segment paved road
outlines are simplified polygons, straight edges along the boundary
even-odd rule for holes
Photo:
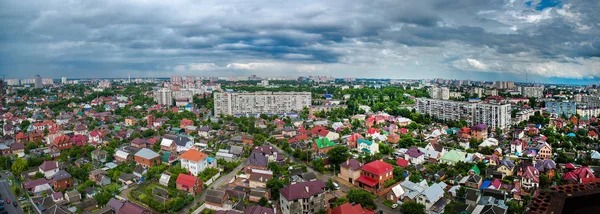
[[[234,169],[229,173],[223,176],[222,176],[216,180],[207,187],[207,189],[212,187],[214,187],[214,189],[221,189],[223,185],[227,184],[226,182],[230,181],[243,167],[244,165],[243,160],[242,163]],[[188,213],[193,209],[195,208],[198,202],[204,202],[206,197],[206,189],[204,190],[203,190],[200,196],[195,198],[196,199],[185,208],[179,213]]]
[[[3,180],[7,178],[4,175],[0,181],[0,192],[2,195],[2,199],[4,200],[7,198],[9,198],[11,202],[16,201],[17,199],[11,190],[7,180]],[[6,211],[10,214],[22,214],[24,213],[19,204],[16,208],[11,204],[6,204],[6,203],[2,205],[4,206]]]

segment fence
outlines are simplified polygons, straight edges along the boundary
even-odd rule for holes
[[[207,181],[205,183],[206,185],[210,185],[211,184],[220,177],[221,173],[221,171],[219,171],[219,172]]]

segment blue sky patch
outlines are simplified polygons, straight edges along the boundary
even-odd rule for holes
[[[525,2],[525,5],[528,7],[535,7],[536,10],[541,11],[547,8],[558,7],[562,6],[562,1],[560,0],[541,0],[538,4],[534,5],[533,1],[529,1]]]

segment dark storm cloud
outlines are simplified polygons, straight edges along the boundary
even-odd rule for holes
[[[83,76],[110,74],[111,70],[154,74],[162,72],[173,73],[172,69],[178,66],[186,68],[195,63],[213,63],[218,66],[206,66],[201,68],[225,69],[231,63],[271,62],[300,66],[303,70],[319,69],[332,65],[328,73],[343,75],[348,67],[356,66],[391,67],[398,59],[418,61],[399,64],[426,62],[433,68],[440,70],[439,77],[445,77],[444,69],[453,62],[474,56],[451,55],[468,52],[474,48],[487,50],[478,56],[493,60],[519,54],[524,56],[521,60],[544,63],[561,62],[561,58],[580,58],[597,62],[600,52],[599,16],[595,13],[600,7],[598,1],[561,2],[558,6],[537,10],[523,1],[492,1],[470,0],[451,1],[433,0],[409,1],[267,1],[116,1],[37,1],[27,2],[13,0],[0,2],[0,71],[24,77],[47,70],[48,75],[60,76],[64,73],[79,70]],[[452,48],[444,59],[430,53]],[[510,68],[521,66],[516,64]]]

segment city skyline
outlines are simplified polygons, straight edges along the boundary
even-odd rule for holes
[[[370,3],[339,1],[274,2],[270,1],[196,2],[182,0],[173,2],[145,1],[26,2],[14,1],[2,2],[0,27],[7,30],[0,32],[0,73],[5,73],[7,78],[31,78],[34,74],[57,79],[62,77],[85,78],[126,78],[130,73],[132,77],[207,76],[246,76],[253,74],[266,77],[323,75],[338,77],[408,79],[429,79],[433,78],[528,82],[583,84],[595,84],[600,76],[600,35],[597,11],[600,5],[593,1],[569,1],[549,0],[527,1],[512,0],[488,2],[480,1],[462,1],[447,3],[436,1]]]

